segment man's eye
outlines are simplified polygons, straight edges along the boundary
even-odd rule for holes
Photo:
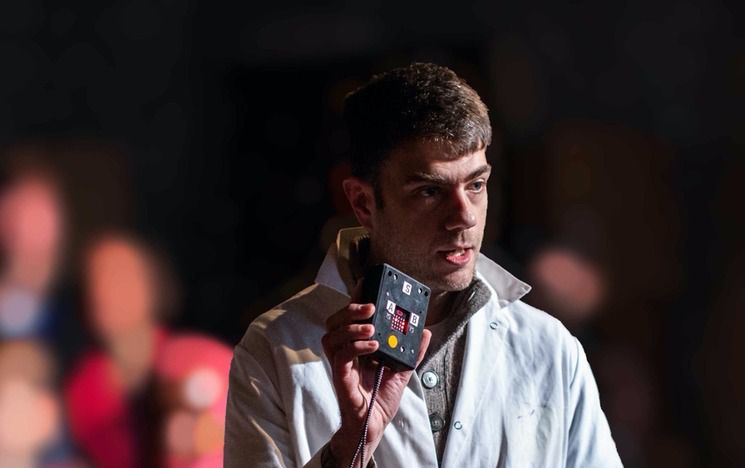
[[[481,192],[485,187],[486,186],[484,181],[480,180],[476,181],[471,184],[471,190],[474,192]]]
[[[424,197],[431,197],[436,195],[440,192],[438,187],[430,186],[426,186],[428,187],[424,187],[419,190],[419,194]]]

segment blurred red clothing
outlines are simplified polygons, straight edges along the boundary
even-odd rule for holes
[[[133,407],[136,399],[126,393],[112,359],[105,353],[98,349],[85,354],[67,381],[65,388],[65,400],[70,428],[74,442],[95,466],[120,468],[141,467],[146,456],[140,443],[139,422]],[[167,338],[166,331],[159,330],[157,336],[156,355],[161,350]]]
[[[92,351],[86,354],[66,384],[65,397],[72,435],[80,450],[84,452],[95,466],[123,468],[150,466],[181,466],[222,467],[222,431],[224,426],[228,375],[233,350],[216,339],[195,333],[175,333],[159,330],[157,337],[158,342],[152,365],[152,376],[143,393],[135,396],[127,395],[117,376],[117,372],[111,359],[102,351]],[[206,434],[202,423],[200,434],[187,435],[192,444],[175,452],[165,432],[174,413],[188,414],[202,422],[207,421],[209,430]]]

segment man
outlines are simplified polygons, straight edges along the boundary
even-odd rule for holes
[[[378,76],[346,98],[345,117],[350,133],[353,176],[343,182],[344,190],[362,228],[342,231],[320,268],[315,284],[255,320],[234,350],[228,399],[225,447],[225,466],[313,466],[346,467],[353,463],[372,393],[375,368],[366,356],[378,348],[373,325],[360,323],[374,314],[373,304],[358,304],[358,282],[366,266],[386,262],[431,287],[431,298],[416,371],[385,371],[368,424],[363,464],[385,467],[621,466],[599,399],[596,385],[580,343],[556,320],[519,300],[530,288],[480,253],[487,210],[487,183],[491,170],[485,152],[492,139],[487,110],[475,91],[449,69],[431,64],[416,63]]]

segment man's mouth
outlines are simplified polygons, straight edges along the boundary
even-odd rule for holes
[[[473,249],[470,247],[460,247],[452,249],[439,251],[444,256],[445,260],[452,264],[460,266],[466,264],[471,260],[473,253]]]

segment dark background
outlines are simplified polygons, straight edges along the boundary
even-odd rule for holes
[[[587,348],[615,436],[627,466],[740,466],[744,465],[742,381],[743,246],[741,217],[745,83],[745,37],[741,2],[445,2],[205,2],[174,0],[88,3],[31,0],[0,3],[0,139],[5,143],[54,140],[80,150],[61,156],[65,173],[77,181],[80,203],[88,208],[77,227],[83,240],[85,228],[107,223],[126,225],[162,248],[175,266],[185,296],[176,326],[205,331],[233,345],[256,314],[311,281],[335,226],[349,222],[337,183],[345,173],[346,139],[339,115],[344,95],[374,73],[415,60],[432,61],[452,67],[479,92],[489,107],[497,137],[489,152],[497,170],[491,189],[490,220],[484,250],[528,281],[530,261],[544,246],[561,245],[590,259],[605,273],[609,292],[601,308],[582,324],[567,323]],[[538,287],[526,300],[554,313]]]

